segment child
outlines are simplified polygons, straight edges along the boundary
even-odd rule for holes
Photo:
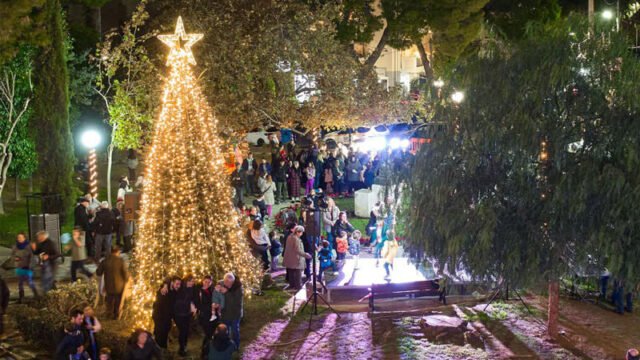
[[[393,269],[393,263],[398,250],[399,245],[395,238],[395,233],[391,230],[389,230],[387,236],[387,241],[384,242],[383,248],[380,255],[384,258],[384,266],[386,274],[385,280],[389,281],[391,278],[390,273],[390,269]]]
[[[212,315],[209,321],[213,322],[221,317],[221,312],[224,307],[224,294],[227,290],[225,286],[223,281],[219,281],[214,288],[212,295]]]
[[[329,166],[324,169],[324,180],[326,187],[326,194],[330,196],[334,195],[333,184],[333,172],[332,168]]]
[[[84,345],[81,345],[76,348],[76,352],[74,354],[70,354],[69,357],[70,360],[91,360],[91,358],[89,354],[85,351],[85,349]]]
[[[340,231],[338,238],[336,238],[336,244],[337,260],[343,260],[347,257],[346,256],[348,249],[349,246],[347,238],[347,233],[344,231]]]
[[[278,262],[278,258],[282,251],[282,246],[278,239],[278,234],[274,231],[270,231],[269,235],[271,246],[269,250],[271,258],[271,271],[274,272],[277,270]]]
[[[352,234],[353,235],[349,238],[348,245],[348,250],[355,260],[355,264],[354,269],[357,270],[358,268],[358,264],[360,249],[360,240],[362,236],[361,232],[359,230],[355,230]]]
[[[111,351],[109,348],[105,347],[104,346],[101,350],[100,348],[99,359],[97,360],[111,360]]]
[[[325,270],[329,268],[333,268],[335,272],[335,265],[332,259],[332,254],[331,249],[327,240],[322,240],[322,246],[318,250],[319,269],[318,280],[322,283],[322,276]]]

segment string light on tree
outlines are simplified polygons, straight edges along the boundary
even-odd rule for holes
[[[93,198],[97,198],[96,197],[98,193],[97,168],[97,160],[96,147],[101,143],[101,137],[99,132],[95,130],[88,130],[83,133],[81,137],[81,141],[84,146],[89,149],[88,159],[89,185],[89,192]]]
[[[251,254],[249,246],[238,223],[239,218],[232,205],[232,192],[226,173],[221,141],[218,135],[217,123],[190,66],[197,64],[190,48],[202,38],[202,34],[186,34],[181,17],[177,20],[175,33],[157,37],[170,48],[167,63],[169,74],[164,90],[161,112],[155,123],[151,146],[146,158],[145,185],[141,206],[139,234],[133,260],[133,268],[136,279],[133,288],[132,303],[133,326],[150,328],[152,306],[157,288],[168,276],[191,274],[197,277],[209,274],[220,279],[226,271],[232,271],[241,279],[247,292],[258,285],[262,275],[260,264]]]

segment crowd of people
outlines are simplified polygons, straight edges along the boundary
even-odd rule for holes
[[[310,149],[298,149],[293,142],[281,144],[273,137],[269,147],[269,158],[262,158],[259,162],[250,151],[242,161],[236,164],[236,168],[232,174],[232,184],[235,191],[235,202],[239,208],[245,204],[245,194],[264,198],[266,216],[271,216],[271,209],[274,204],[290,201],[299,202],[302,198],[320,190],[327,195],[340,197],[351,196],[359,189],[372,187],[383,163],[390,160],[393,167],[409,168],[413,157],[410,152],[400,149],[389,152],[359,151],[347,148],[341,145],[333,149],[328,149],[324,146],[320,148],[315,146]]]

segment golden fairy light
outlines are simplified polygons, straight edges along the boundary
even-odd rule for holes
[[[257,286],[262,276],[260,264],[251,254],[249,247],[238,224],[238,216],[232,205],[232,191],[226,175],[221,141],[218,135],[217,123],[190,66],[196,63],[190,47],[202,38],[202,34],[186,34],[181,18],[178,18],[175,34],[157,37],[170,48],[168,58],[169,76],[165,85],[161,111],[155,124],[152,144],[145,161],[145,186],[141,204],[140,226],[133,261],[135,276],[132,297],[133,326],[150,328],[152,306],[157,288],[162,281],[172,274],[182,275],[191,274],[198,276],[211,273],[215,278],[221,278],[225,272],[232,271],[240,278],[246,292]]]

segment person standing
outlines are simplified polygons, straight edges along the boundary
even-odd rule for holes
[[[57,268],[57,259],[61,257],[60,251],[54,242],[49,237],[49,233],[45,231],[39,231],[36,235],[37,239],[37,243],[31,244],[34,254],[38,256],[41,269],[41,277],[43,292],[46,293],[54,287],[54,281]]]
[[[387,228],[385,225],[383,220],[379,220],[376,225],[376,229],[372,232],[370,242],[370,246],[374,248],[374,257],[376,260],[376,268],[379,264],[379,261],[384,244],[387,240]]]
[[[358,270],[359,269],[358,265],[360,250],[360,240],[362,236],[360,231],[359,230],[355,230],[349,238],[348,244],[348,248],[350,255],[352,255],[355,262],[354,266],[354,270]]]
[[[235,195],[234,204],[244,203],[244,196],[245,184],[241,172],[240,168],[241,164],[236,162],[236,166],[234,170],[231,174],[231,184],[235,191]]]
[[[258,166],[257,161],[253,157],[253,153],[249,152],[246,159],[244,159],[241,168],[242,171],[241,174],[244,178],[245,189],[247,194],[254,194],[257,192],[256,179],[257,168]]]
[[[309,162],[309,163],[306,169],[305,168],[306,176],[305,195],[309,195],[314,188],[315,179],[316,175],[316,170],[313,162]]]
[[[312,257],[304,251],[304,246],[301,238],[305,230],[303,226],[297,225],[294,230],[294,233],[287,238],[283,258],[283,266],[287,269],[289,285],[292,289],[297,290],[302,287],[302,272],[306,267],[306,260]]]
[[[267,176],[267,175],[271,175],[272,170],[272,166],[268,163],[266,159],[263,158],[258,168],[258,176],[263,178]]]
[[[397,253],[398,249],[398,243],[392,231],[389,231],[389,233],[387,236],[387,241],[384,242],[384,245],[382,250],[381,255],[384,259],[384,266],[386,274],[385,280],[391,280],[390,269],[393,269],[393,263]]]
[[[81,227],[75,227],[72,232],[71,249],[71,260],[72,258],[70,273],[71,271],[71,281],[73,282],[77,281],[77,271],[79,271],[89,278],[93,277],[93,274],[85,268],[84,264],[87,258],[86,246],[85,239],[85,234]]]
[[[363,175],[363,168],[360,162],[355,155],[352,155],[346,167],[347,178],[348,184],[348,192],[351,196],[357,190],[359,189],[359,184]]]
[[[104,253],[107,256],[111,251],[111,247],[112,235],[114,230],[115,218],[111,210],[108,202],[105,201],[101,203],[100,209],[96,214],[93,226],[93,230],[95,231],[95,262],[99,263]]]
[[[336,206],[335,202],[332,198],[328,197],[327,200],[327,205],[328,205],[327,209],[322,212],[323,224],[324,229],[326,233],[327,239],[330,245],[333,244],[334,237],[333,234],[332,229],[338,220],[340,213],[340,209]]]
[[[302,237],[304,252],[310,255],[305,262],[306,264],[304,272],[307,279],[309,279],[311,274],[311,260],[314,253],[314,249],[320,244],[321,229],[320,222],[320,211],[315,208],[315,202],[311,199],[303,199],[308,202],[305,205],[306,208],[302,211],[305,232],[303,238]]]
[[[174,321],[178,329],[179,334],[178,339],[180,356],[186,356],[186,352],[191,319],[196,310],[194,300],[194,281],[192,275],[186,275],[181,283],[174,280],[174,286],[172,290],[175,292],[175,300],[173,312]]]
[[[332,196],[334,193],[334,188],[333,184],[334,182],[333,177],[333,172],[331,164],[325,162],[323,177],[324,177],[324,183],[325,187],[324,188],[325,192],[328,196]]]
[[[214,324],[211,320],[213,312],[212,309],[213,299],[213,283],[212,278],[209,274],[203,277],[201,286],[198,288],[196,300],[196,305],[198,312],[198,321],[203,331],[204,336],[203,341],[203,346],[209,340],[210,340],[213,334]]]
[[[168,336],[171,328],[171,323],[173,310],[175,299],[175,292],[170,291],[170,287],[175,279],[163,283],[158,291],[157,290],[155,301],[153,305],[152,316],[154,323],[154,335],[159,346],[164,349],[167,349]],[[180,281],[179,278],[176,280]]]
[[[95,272],[99,276],[104,275],[104,286],[106,294],[106,300],[107,310],[113,317],[113,319],[118,319],[121,302],[125,287],[129,279],[129,274],[126,263],[124,261],[120,256],[120,249],[118,246],[114,246],[111,250],[111,254],[102,261]]]
[[[290,184],[290,190],[289,194],[292,201],[295,202],[300,200],[301,176],[301,172],[300,165],[298,161],[294,161],[293,166],[289,168],[289,172],[288,177]]]
[[[261,189],[262,193],[263,192],[267,209],[267,216],[270,217],[272,216],[273,207],[275,204],[275,196],[276,186],[273,180],[271,175],[267,175]]]
[[[226,289],[224,296],[224,305],[222,312],[221,320],[229,329],[235,343],[239,348],[240,344],[240,321],[243,316],[243,293],[242,284],[238,278],[237,279],[233,273],[226,273],[223,279],[223,284]]]
[[[276,187],[275,198],[276,196],[276,203],[280,202],[284,202],[286,198],[285,192],[286,190],[286,186],[288,167],[285,163],[285,159],[279,159],[277,166],[274,167],[273,172],[273,179],[275,183]]]
[[[18,303],[22,303],[24,298],[24,284],[26,283],[33,293],[34,297],[38,296],[36,288],[33,279],[33,271],[31,267],[33,256],[33,251],[28,240],[23,232],[20,232],[16,237],[16,242],[12,249],[12,257],[15,262],[15,272],[19,281],[18,285],[19,291],[19,296]]]
[[[93,257],[94,243],[91,231],[91,224],[92,216],[89,212],[89,201],[86,197],[82,197],[74,210],[74,227],[80,227],[85,233],[85,239],[86,245],[89,250],[88,255]]]

